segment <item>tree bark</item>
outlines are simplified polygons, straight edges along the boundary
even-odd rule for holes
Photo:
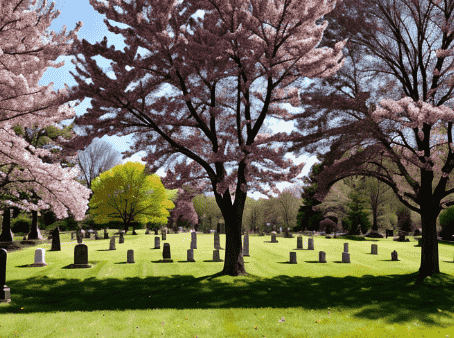
[[[32,222],[30,231],[28,235],[28,239],[37,239],[42,240],[43,238],[38,228],[38,221],[37,223],[38,217],[38,212],[34,210],[31,211],[32,215]]]
[[[13,235],[11,229],[10,219],[11,215],[10,212],[10,208],[6,208],[3,213],[2,232],[0,236],[0,241],[3,242],[12,242],[13,240]]]
[[[436,221],[438,214],[435,212],[438,208],[431,208],[431,206],[422,204],[421,207],[422,234],[421,257],[421,261],[418,279],[421,280],[428,276],[435,274],[440,273],[439,264],[438,241],[436,227]]]
[[[243,257],[242,252],[242,242],[241,235],[242,217],[234,215],[232,218],[225,220],[226,244],[224,267],[222,273],[227,275],[234,276],[238,276],[247,275],[245,269]]]

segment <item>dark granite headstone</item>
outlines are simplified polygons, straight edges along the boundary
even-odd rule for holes
[[[87,245],[83,244],[77,244],[74,249],[74,262],[73,267],[76,268],[87,268],[91,267],[88,263],[88,249]]]
[[[166,230],[162,231],[162,240],[165,241],[166,239],[166,231],[164,231]]]
[[[6,284],[6,274],[7,254],[7,250],[6,250],[2,248],[0,250],[0,301],[3,302],[11,302],[10,295],[10,289]]]
[[[51,251],[61,251],[60,237],[59,232],[59,227],[57,226],[52,232],[52,242]]]
[[[104,229],[104,239],[109,239],[109,236],[107,230],[109,229]]]
[[[120,231],[120,237],[119,241],[120,245],[122,243],[124,243],[124,231]]]
[[[164,243],[163,253],[163,257],[164,261],[166,259],[171,259],[170,244],[168,243]]]

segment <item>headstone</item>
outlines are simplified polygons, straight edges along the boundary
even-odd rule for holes
[[[59,232],[59,227],[57,226],[52,232],[52,242],[51,251],[61,251],[60,237]]]
[[[150,230],[147,226],[145,234],[147,235],[150,234]]]
[[[377,255],[378,247],[378,245],[376,244],[371,244],[371,254]]]
[[[386,230],[386,238],[391,237],[393,237],[393,230]]]
[[[213,253],[213,261],[216,262],[221,262],[222,260],[220,259],[219,250],[214,250]]]
[[[115,243],[115,236],[112,236],[112,238],[110,240],[109,250],[116,250]]]
[[[119,244],[125,243],[124,242],[124,231],[120,231],[120,233]]]
[[[250,256],[249,253],[249,235],[247,231],[244,236],[243,245],[243,256]]]
[[[134,250],[130,249],[132,250],[128,250],[127,253],[127,263],[135,263],[134,258]]]
[[[342,263],[350,263],[350,254],[347,252],[343,252],[342,255]]]
[[[342,251],[348,253],[348,243],[344,243],[344,251]]]
[[[297,236],[297,249],[303,249],[303,239],[301,235]]]
[[[155,236],[155,245],[154,249],[160,249],[160,238],[159,236]]]
[[[74,249],[74,262],[73,267],[76,268],[87,268],[91,267],[88,263],[88,249],[87,245],[83,244],[77,244]]]
[[[83,232],[85,233],[85,237],[86,239],[90,239],[90,233],[88,229],[87,231]]]
[[[398,255],[396,251],[395,250],[391,253],[391,257],[392,261],[398,261]]]
[[[314,240],[311,236],[309,239],[308,237],[308,250],[314,250]]]
[[[98,233],[97,229],[96,231],[95,229],[95,240],[100,240]]]
[[[193,249],[188,249],[187,252],[187,261],[190,262],[195,262],[194,258]]]
[[[195,232],[191,232],[191,241],[190,248],[193,249],[197,249],[197,241],[196,232],[194,231]]]
[[[163,231],[162,234],[162,240],[165,241],[166,239],[166,231]]]
[[[37,267],[43,266],[47,266],[47,264],[45,261],[45,249],[39,248],[38,247],[35,251],[34,265],[33,263],[32,266]]]
[[[0,301],[3,302],[11,302],[10,293],[10,289],[6,284],[6,276],[7,254],[7,250],[0,248]]]
[[[170,244],[168,243],[164,243],[163,253],[163,257],[164,261],[166,259],[171,259],[171,257]]]
[[[296,252],[290,252],[290,264],[297,264]]]
[[[271,233],[271,242],[274,243],[278,243],[278,241],[276,239],[276,232],[274,231],[272,232]]]
[[[326,253],[323,251],[319,251],[319,263],[327,263],[326,260]]]
[[[217,250],[221,249],[220,244],[220,239],[219,234],[220,233],[216,232],[214,234],[214,249],[218,249]]]
[[[108,234],[107,229],[104,229],[104,239],[109,239],[109,235]]]

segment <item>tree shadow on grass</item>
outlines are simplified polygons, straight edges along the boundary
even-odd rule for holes
[[[252,275],[237,277],[224,276],[220,273],[199,277],[184,275],[177,275],[141,278],[137,277],[120,279],[113,278],[99,279],[92,277],[82,280],[75,278],[50,278],[46,276],[37,276],[23,280],[7,280],[6,282],[11,291],[11,303],[6,306],[0,306],[0,313],[67,312],[80,311],[168,309],[253,308],[299,308],[321,310],[330,307],[334,316],[337,309],[358,309],[354,316],[358,318],[371,320],[380,318],[391,324],[405,323],[410,320],[423,322],[428,325],[444,327],[443,321],[452,317],[446,311],[454,312],[454,276],[441,273],[416,284],[417,272],[411,274],[379,276],[366,275],[361,277],[350,276],[344,277],[291,277],[283,275],[270,278],[264,278]],[[236,279],[231,284],[225,283],[231,279]],[[98,262],[88,261],[94,267]],[[237,285],[236,280],[242,280]],[[301,268],[301,264],[295,266]]]

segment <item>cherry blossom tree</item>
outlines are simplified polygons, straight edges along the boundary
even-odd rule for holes
[[[294,134],[294,144],[288,151],[297,152],[310,144],[311,149],[325,145],[333,140],[347,144],[352,150],[351,156],[341,160],[342,152],[333,152],[328,159],[328,163],[318,178],[318,198],[323,199],[335,182],[349,176],[371,176],[388,185],[404,205],[421,216],[422,238],[421,262],[418,280],[440,272],[436,226],[436,220],[441,210],[454,205],[453,196],[454,188],[449,179],[454,167],[454,153],[452,149],[452,121],[454,117],[451,100],[453,96],[452,65],[454,32],[452,26],[452,8],[454,1],[432,0],[428,1],[408,0],[395,1],[391,6],[387,0],[368,0],[374,5],[370,12],[374,17],[375,29],[366,30],[348,40],[350,44],[363,46],[377,60],[367,67],[376,74],[387,74],[391,77],[383,93],[384,97],[376,103],[365,106],[371,92],[362,91],[358,83],[350,83],[350,88],[355,88],[355,98],[348,99],[339,95],[330,97],[328,101],[344,111],[349,110],[351,119],[339,121],[336,126],[325,124],[326,116],[312,124],[317,127],[317,132],[309,132],[303,137]],[[338,115],[332,115],[332,119],[342,117]]]
[[[69,35],[65,36],[66,29],[57,36],[54,31],[50,35],[44,32],[50,25],[50,21],[60,13],[52,11],[54,3],[48,11],[42,11],[46,4],[40,9],[32,11],[28,10],[31,1],[14,0],[0,3],[0,9],[0,149],[0,190],[18,198],[20,193],[34,190],[40,198],[37,205],[24,199],[20,201],[7,200],[2,203],[28,211],[51,208],[60,219],[68,216],[68,210],[79,220],[83,219],[88,202],[89,190],[72,179],[78,175],[77,170],[64,169],[58,164],[50,165],[45,163],[39,158],[51,155],[48,150],[36,148],[16,135],[12,127],[18,124],[24,127],[40,127],[52,125],[56,122],[70,118],[75,115],[74,109],[63,104],[68,102],[67,90],[51,91],[52,83],[47,86],[41,86],[37,83],[49,66],[57,68],[63,66],[64,62],[57,64],[50,62],[61,55],[65,55],[69,48],[68,41],[77,38],[76,34],[82,25],[81,21]],[[42,35],[52,40],[47,44],[42,41]],[[60,142],[66,141],[60,138]]]
[[[104,21],[110,31],[124,36],[127,46],[122,52],[107,47],[107,39],[93,46],[84,40],[74,42],[72,54],[78,75],[73,75],[78,85],[71,89],[70,100],[92,98],[92,107],[74,121],[78,126],[91,126],[88,134],[64,145],[69,156],[89,143],[93,138],[105,135],[124,135],[134,132],[136,143],[126,156],[144,150],[149,154],[141,159],[155,171],[178,153],[193,161],[175,167],[177,175],[181,175],[181,182],[170,182],[174,187],[165,186],[169,189],[181,187],[187,181],[204,180],[205,184],[210,184],[226,224],[226,247],[223,273],[234,276],[246,274],[242,253],[241,227],[243,211],[247,192],[253,189],[269,197],[271,193],[279,194],[275,182],[293,180],[300,172],[305,163],[294,165],[291,160],[283,161],[284,147],[271,148],[274,141],[284,142],[289,136],[284,132],[268,137],[259,133],[267,115],[280,118],[292,116],[286,109],[279,107],[280,103],[298,104],[298,90],[290,85],[307,77],[326,77],[338,71],[343,65],[341,50],[348,40],[338,42],[334,48],[316,48],[328,23],[316,26],[314,21],[335,8],[335,1],[278,0],[257,2],[253,0],[228,1],[224,0],[191,0],[180,2],[163,0],[135,1],[130,4],[118,1],[100,2],[90,0],[90,4],[108,19],[129,25],[126,29],[115,27]],[[111,64],[116,79],[108,78],[92,58],[95,54],[113,60]],[[153,99],[147,96],[165,84],[178,92]],[[139,46],[153,52],[146,56],[136,55]],[[196,20],[192,17],[199,10],[205,11],[204,18]],[[234,162],[236,166],[229,175],[224,164]],[[114,109],[113,117],[104,117],[106,111],[103,107]],[[257,90],[251,87],[260,77],[264,81]],[[253,162],[264,164],[265,171],[253,166]],[[268,183],[272,189],[263,189],[259,183]],[[232,202],[230,189],[234,189],[236,198]],[[139,81],[134,88],[129,87],[132,81]],[[82,77],[91,78],[92,83],[87,83]],[[253,105],[253,95],[259,102]]]

